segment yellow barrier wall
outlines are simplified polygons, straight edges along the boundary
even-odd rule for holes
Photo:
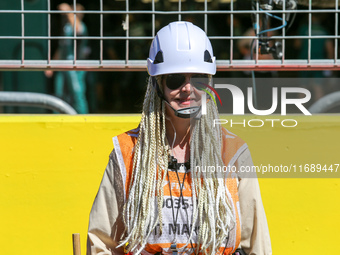
[[[113,147],[111,137],[138,126],[140,115],[78,116],[55,115],[51,116],[2,116],[0,118],[1,143],[0,150],[0,189],[1,219],[0,238],[1,254],[23,254],[28,255],[47,254],[51,255],[72,254],[72,233],[81,233],[82,254],[85,254],[86,239],[88,216],[110,153]],[[309,176],[314,178],[259,178],[263,201],[266,211],[272,240],[273,254],[317,254],[336,253],[338,249],[340,222],[339,216],[340,202],[340,178],[324,178],[320,180],[315,172]],[[268,124],[258,128],[246,127],[225,125],[229,130],[246,140],[251,150],[255,165],[266,164],[281,165],[314,163],[331,164],[340,164],[340,117],[336,116],[289,116],[299,122],[296,128],[272,127]],[[234,117],[228,116],[224,119],[239,121],[254,119],[254,117]],[[329,177],[339,177],[340,168],[337,174],[333,173]],[[276,115],[276,119],[288,119]]]

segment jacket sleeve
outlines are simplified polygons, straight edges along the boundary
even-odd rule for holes
[[[236,164],[239,170],[239,190],[238,188],[241,217],[241,221],[242,225],[241,230],[241,248],[249,255],[268,255],[272,254],[270,236],[266,217],[261,197],[259,185],[256,175],[256,173],[250,174],[242,174],[241,169],[242,166],[253,166],[253,164],[249,149],[246,149],[240,156],[237,161]]]
[[[113,150],[109,157],[109,161],[104,174],[97,194],[90,213],[87,246],[87,255],[93,255],[97,254],[100,255],[123,254],[123,249],[120,248],[116,249],[122,233],[124,231],[124,227],[122,218],[122,214],[124,202],[124,192],[122,179],[114,150]]]

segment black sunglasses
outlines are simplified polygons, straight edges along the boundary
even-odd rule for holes
[[[169,74],[165,77],[166,81],[166,85],[169,89],[173,90],[177,89],[183,85],[186,79],[186,76],[183,74]],[[208,84],[209,82],[209,75],[207,74],[193,74],[191,77],[192,86],[193,85],[195,86],[199,84]],[[192,79],[197,79],[197,84],[196,82],[192,82],[193,81]]]

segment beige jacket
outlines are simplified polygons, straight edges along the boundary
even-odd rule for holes
[[[122,221],[122,214],[124,202],[124,186],[116,154],[113,150],[109,158],[109,162],[107,166],[98,192],[91,210],[89,222],[87,252],[88,255],[95,254],[102,255],[123,254],[123,248],[116,248],[124,229],[124,225]],[[240,246],[248,255],[268,255],[272,254],[269,232],[266,217],[263,206],[258,181],[255,175],[246,178],[240,173],[239,173],[239,180],[238,191],[240,204],[241,218],[241,241]],[[234,165],[239,169],[243,166],[252,166],[253,164],[248,147],[237,158]]]

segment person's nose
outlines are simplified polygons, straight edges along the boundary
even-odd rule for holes
[[[192,86],[190,76],[186,76],[186,78],[185,82],[182,86],[181,90],[184,92],[191,93],[192,89],[193,89]]]

